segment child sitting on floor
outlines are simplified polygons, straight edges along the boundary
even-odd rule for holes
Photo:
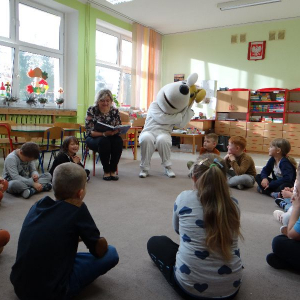
[[[212,153],[218,155],[220,155],[220,153],[216,148],[216,147],[218,143],[218,135],[214,133],[208,133],[210,134],[206,134],[204,138],[203,147],[201,147],[200,151],[200,155],[207,153]],[[194,162],[193,161],[189,161],[187,164],[188,169],[190,169]]]
[[[3,250],[5,245],[9,242],[10,238],[10,235],[8,231],[1,229],[0,230],[0,254],[1,254]]]
[[[289,151],[290,153],[291,147],[289,141],[285,139],[281,138],[277,138],[272,141],[269,148],[269,154],[271,157],[268,161],[266,166],[262,169],[261,174],[258,174],[255,179],[258,185],[257,189],[259,193],[269,195],[273,192],[279,192],[286,187],[293,187],[296,177],[296,173],[297,163],[294,158],[288,156]],[[268,177],[271,173],[272,177]]]
[[[32,142],[28,142],[23,144],[20,149],[15,150],[8,155],[4,161],[3,178],[8,181],[8,187],[7,192],[16,195],[20,195],[26,199],[30,198],[33,194],[44,191],[49,191],[52,189],[51,180],[52,176],[48,173],[40,174],[36,171],[35,160],[39,158],[39,149],[38,145]]]
[[[200,156],[193,166],[192,175],[194,190],[187,190],[180,193],[175,202],[173,212],[173,226],[176,233],[180,235],[180,241],[179,245],[166,236],[152,236],[147,245],[148,253],[168,282],[183,299],[233,299],[238,292],[242,281],[242,264],[237,240],[240,235],[240,213],[237,201],[230,197],[230,191],[226,181],[226,166],[224,161],[219,157],[213,154],[206,154]]]
[[[233,136],[229,139],[229,143],[227,147],[228,151],[224,159],[226,162],[229,169],[227,175],[228,183],[230,187],[235,187],[241,190],[245,188],[250,188],[254,186],[255,182],[256,171],[254,162],[251,156],[250,156],[244,152],[247,143],[245,138],[240,136]]]
[[[56,167],[62,163],[71,162],[75,163],[83,167],[80,157],[76,155],[79,149],[79,142],[77,138],[73,136],[71,136],[66,138],[63,142],[62,147],[60,151],[55,158],[51,168],[49,172],[52,176]],[[88,169],[84,169],[87,175],[87,179],[89,182],[90,177],[89,176],[90,172]]]
[[[53,176],[53,188],[56,201],[47,196],[32,206],[24,221],[19,239],[16,261],[13,266],[10,278],[19,299],[70,299],[76,295],[86,286],[118,264],[119,256],[114,246],[108,246],[106,239],[102,237],[86,205],[83,201],[86,193],[86,174],[83,168],[70,162],[59,165],[55,170]],[[77,253],[78,243],[81,239],[91,253]]]
[[[275,237],[272,242],[272,246],[273,252],[267,255],[266,259],[268,264],[274,268],[279,269],[290,269],[300,273],[300,260],[299,256],[300,250],[300,182],[299,173],[300,169],[298,165],[297,175],[297,179],[295,183],[294,188],[292,199],[293,203],[291,214],[290,214],[287,226],[281,228],[281,235]]]

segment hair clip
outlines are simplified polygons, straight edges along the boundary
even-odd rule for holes
[[[217,158],[216,158],[212,161],[217,164],[218,164],[218,166],[222,169],[224,166],[219,162]]]
[[[199,167],[201,165],[209,159],[207,158],[204,159],[198,163]]]

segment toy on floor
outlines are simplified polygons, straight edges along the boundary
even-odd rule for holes
[[[2,253],[4,246],[8,243],[10,239],[10,235],[8,231],[1,229],[0,230],[0,254]]]
[[[0,177],[0,203],[3,197],[3,193],[7,190],[8,186],[8,184],[7,180],[4,179]]]

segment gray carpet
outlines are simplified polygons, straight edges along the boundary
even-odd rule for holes
[[[151,299],[155,300],[164,299],[181,299],[168,284],[149,258],[146,249],[146,244],[149,238],[154,235],[166,235],[179,242],[178,236],[172,229],[172,213],[174,200],[180,192],[192,188],[192,182],[187,176],[186,157],[173,158],[173,168],[177,175],[173,180],[163,175],[159,159],[156,153],[152,162],[151,176],[145,179],[139,179],[139,161],[133,161],[131,155],[123,155],[119,165],[120,180],[116,182],[106,182],[102,180],[103,173],[99,163],[96,167],[96,177],[92,177],[89,183],[85,201],[103,236],[107,238],[108,242],[116,247],[120,257],[120,262],[113,270],[98,279],[81,293],[76,299]],[[241,254],[245,269],[243,283],[236,299],[296,299],[299,292],[299,275],[288,271],[280,271],[272,268],[265,262],[265,257],[271,250],[272,237],[279,234],[280,224],[274,219],[272,214],[276,207],[272,198],[258,194],[254,188],[246,191],[232,190],[232,195],[238,199],[241,208],[242,230],[245,240],[240,242]],[[0,298],[6,300],[17,299],[9,280],[9,275],[16,256],[18,238],[23,220],[29,209],[42,195],[34,195],[29,201],[6,194],[0,205],[0,227],[8,230],[11,235],[11,240],[0,256]],[[81,243],[78,251],[86,251],[85,246]],[[52,192],[47,193],[53,196]]]

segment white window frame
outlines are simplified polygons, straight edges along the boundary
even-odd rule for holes
[[[100,67],[104,67],[106,68],[115,70],[120,71],[120,84],[122,84],[122,80],[123,76],[124,73],[132,75],[131,74],[131,68],[126,66],[122,66],[122,40],[125,40],[132,43],[132,39],[131,37],[112,30],[106,28],[98,25],[96,27],[96,31],[100,31],[118,38],[117,55],[117,64],[115,64],[100,60],[96,58],[96,66]],[[119,88],[117,98],[119,99],[120,97],[121,86],[119,86]]]
[[[26,0],[10,0],[10,38],[0,37],[0,45],[9,47],[14,48],[14,57],[12,86],[12,95],[20,98],[19,91],[19,52],[22,51],[29,52],[34,54],[52,57],[60,59],[59,66],[59,86],[64,86],[64,30],[65,26],[64,21],[64,13],[58,11],[43,5],[38,4],[38,3]],[[59,49],[54,49],[41,46],[25,42],[19,40],[19,3],[29,6],[34,8],[61,17],[61,23],[59,35]],[[25,101],[19,101],[17,106],[24,106],[26,105]],[[55,107],[55,103],[50,103],[46,105],[50,107]]]

